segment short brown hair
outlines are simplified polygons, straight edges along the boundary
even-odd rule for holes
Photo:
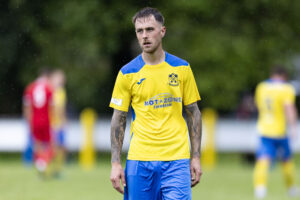
[[[271,75],[278,75],[288,77],[288,73],[286,69],[281,65],[274,65],[271,70]]]
[[[154,16],[155,20],[163,25],[164,25],[164,18],[163,16],[158,9],[150,7],[146,7],[142,9],[135,14],[132,19],[132,23],[135,25],[136,20],[139,18],[143,18],[148,17],[152,15]]]
[[[38,75],[41,76],[47,76],[48,77],[51,73],[51,69],[47,66],[43,66],[45,67],[41,67],[38,72]]]

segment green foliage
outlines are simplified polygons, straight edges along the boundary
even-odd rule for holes
[[[175,3],[173,10],[167,18],[168,19],[169,33],[177,32],[167,38],[167,46],[175,52],[184,57],[190,62],[196,76],[199,90],[203,97],[203,105],[217,108],[224,111],[229,111],[234,109],[238,103],[242,92],[253,90],[257,82],[267,78],[270,66],[276,63],[289,63],[290,59],[298,53],[299,49],[297,42],[297,33],[299,33],[299,27],[293,21],[300,18],[296,9],[300,4],[296,1],[212,1],[188,1],[180,0]]]
[[[275,63],[283,63],[290,67],[291,59],[298,54],[300,27],[298,23],[300,19],[300,2],[295,0],[287,1],[271,1],[267,0],[239,1],[178,0],[152,1],[119,1],[91,0],[85,1],[75,0],[66,0],[62,1],[54,0],[37,1],[19,0],[8,0],[0,3],[0,97],[0,113],[13,113],[20,112],[22,91],[26,85],[35,78],[39,67],[46,66],[64,69],[67,73],[68,81],[67,85],[69,101],[77,111],[87,106],[95,107],[99,112],[108,112],[107,106],[109,102],[116,74],[120,68],[134,57],[139,50],[136,46],[134,28],[131,22],[131,18],[137,10],[145,6],[153,6],[161,10],[166,20],[167,34],[164,40],[164,46],[167,51],[189,61],[195,74],[196,80],[203,100],[201,105],[213,107],[221,111],[233,111],[239,102],[241,93],[252,91],[258,82],[267,78],[270,66]]]

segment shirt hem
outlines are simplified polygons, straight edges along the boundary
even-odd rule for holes
[[[260,133],[260,136],[263,137],[274,139],[282,139],[287,137],[287,134],[277,135],[271,135]]]
[[[146,161],[170,161],[177,160],[186,159],[190,159],[190,155],[186,156],[185,154],[185,156],[181,156],[164,158],[153,157],[149,158],[150,157],[144,158],[146,157],[129,156],[128,155],[127,160],[131,160]]]

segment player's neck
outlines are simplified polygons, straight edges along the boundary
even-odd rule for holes
[[[46,76],[41,76],[36,79],[39,81],[47,81],[48,80]]]
[[[147,65],[156,65],[162,63],[165,59],[165,53],[162,48],[158,48],[155,52],[151,53],[142,52],[144,53],[142,53],[142,57],[144,61]]]
[[[270,77],[271,80],[276,81],[282,82],[286,81],[284,77],[276,75],[274,75]]]

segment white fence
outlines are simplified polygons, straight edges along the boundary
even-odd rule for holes
[[[217,151],[222,152],[254,152],[258,141],[255,121],[243,121],[231,119],[220,119],[216,125],[215,142]],[[29,132],[25,122],[21,119],[0,119],[0,152],[21,152],[26,146]],[[95,125],[94,136],[94,144],[96,148],[101,151],[110,151],[110,119],[101,119],[101,117]],[[71,151],[79,151],[83,141],[82,129],[79,121],[74,120],[68,122],[66,129],[66,142],[67,148]],[[129,145],[129,134],[130,124],[128,121],[127,125],[123,148],[123,152],[127,150]],[[292,141],[292,146],[295,151],[300,152],[300,133],[297,140]],[[203,134],[203,141],[205,144],[205,131]]]

